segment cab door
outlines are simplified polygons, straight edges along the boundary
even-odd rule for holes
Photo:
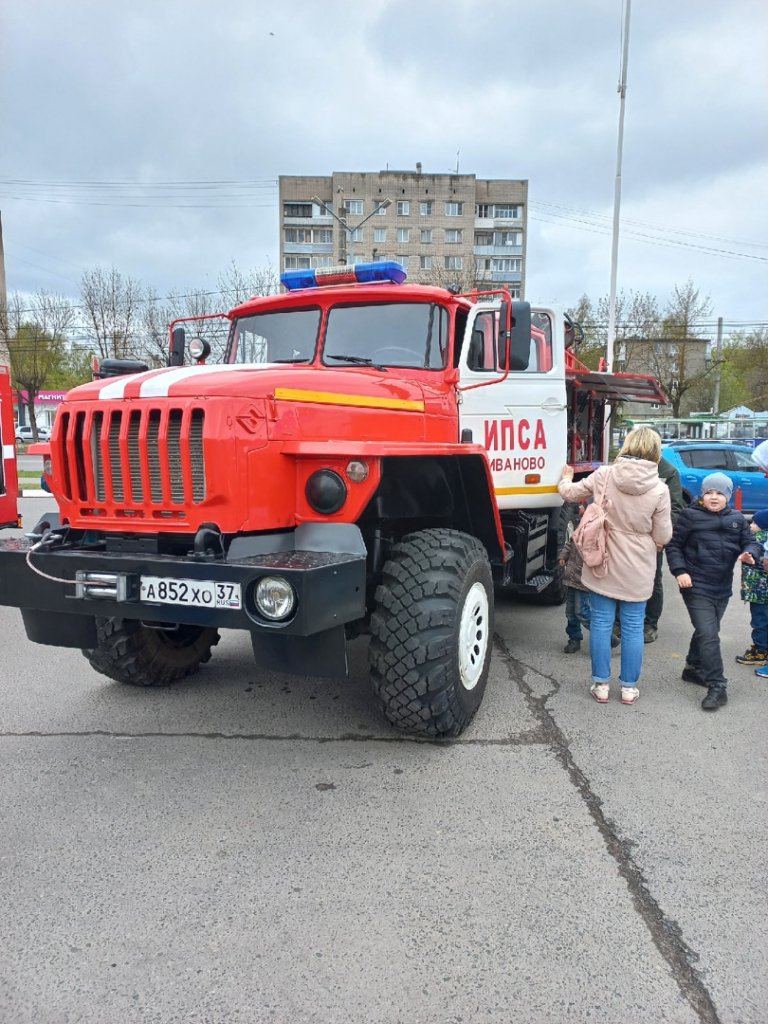
[[[498,303],[475,306],[470,312],[458,364],[461,438],[486,446],[499,508],[531,509],[546,508],[562,503],[556,490],[562,467],[566,461],[567,435],[567,413],[563,339],[559,335],[559,320],[553,310],[535,310],[531,318],[531,344],[527,367],[504,370],[503,347],[499,345],[498,308]]]
[[[18,484],[13,409],[9,375],[5,368],[0,368],[0,528],[11,527],[18,527],[20,523],[17,501],[18,497]]]

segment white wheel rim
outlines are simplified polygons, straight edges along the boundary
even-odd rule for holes
[[[476,582],[469,590],[462,609],[459,630],[459,666],[461,682],[465,689],[471,691],[478,683],[482,674],[489,642],[490,619],[488,595],[482,584]]]

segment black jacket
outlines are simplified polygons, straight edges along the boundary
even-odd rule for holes
[[[688,592],[719,599],[731,596],[735,563],[741,552],[750,552],[757,560],[761,555],[761,546],[755,541],[746,519],[740,512],[728,507],[718,513],[709,512],[698,502],[694,502],[680,513],[674,528],[672,538],[665,549],[670,572],[676,577],[686,573],[691,576],[693,586]]]
[[[659,478],[669,487],[671,502],[671,513],[673,525],[676,521],[680,513],[686,506],[683,493],[680,475],[676,467],[670,462],[662,457],[659,463],[658,468]]]

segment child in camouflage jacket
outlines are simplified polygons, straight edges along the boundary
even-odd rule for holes
[[[755,666],[768,666],[768,572],[763,561],[758,561],[753,565],[742,564],[741,599],[750,605],[751,632],[752,644],[743,655],[736,658],[737,663]],[[765,547],[768,537],[768,509],[756,513],[753,517],[750,527],[756,541]],[[768,676],[768,672],[764,670],[757,674]]]

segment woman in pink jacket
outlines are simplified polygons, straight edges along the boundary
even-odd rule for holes
[[[607,571],[601,576],[585,564],[581,580],[591,593],[591,619],[590,648],[593,683],[590,691],[599,704],[609,701],[611,670],[611,633],[618,603],[621,622],[621,659],[619,680],[623,704],[634,704],[640,694],[637,685],[642,667],[644,647],[643,627],[645,606],[652,593],[658,552],[671,539],[672,529],[669,488],[659,479],[658,466],[661,455],[660,436],[649,427],[641,426],[629,432],[615,462],[600,468],[584,479],[573,482],[573,467],[564,466],[558,489],[565,501],[580,502],[605,490],[608,529],[607,544]]]

